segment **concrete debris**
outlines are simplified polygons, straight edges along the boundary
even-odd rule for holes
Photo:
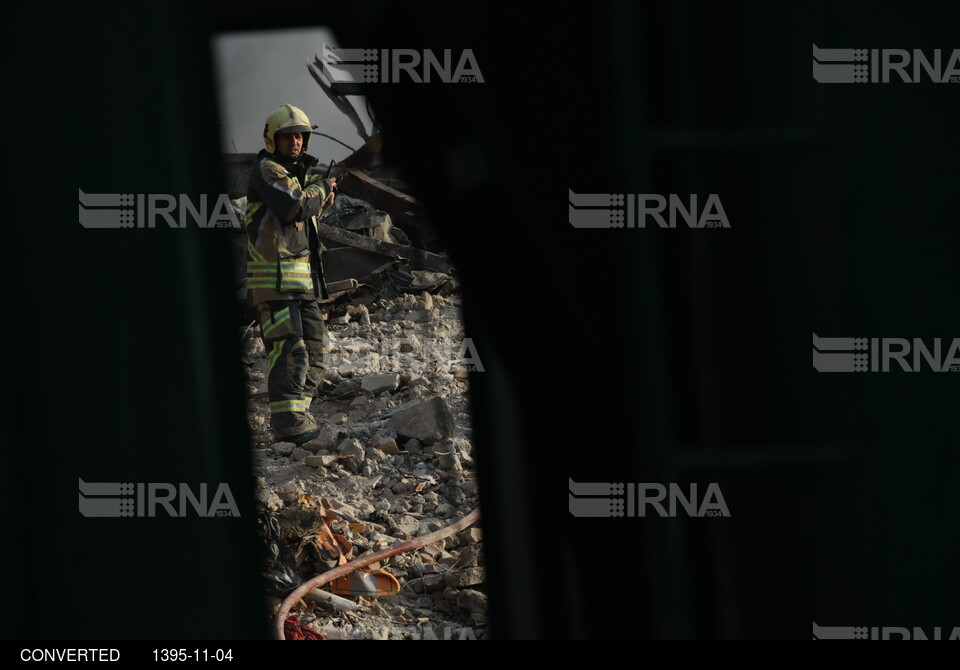
[[[434,320],[434,314],[432,310],[428,311],[424,310],[422,311],[414,311],[408,312],[406,318],[415,323],[425,323]]]
[[[255,496],[257,504],[264,508],[269,512],[276,512],[282,509],[284,505],[284,503],[276,493],[266,488],[257,489]]]
[[[452,362],[463,343],[459,296],[418,293],[376,298],[362,304],[340,306],[349,322],[327,321],[332,343],[325,384],[308,410],[321,426],[318,437],[300,446],[268,440],[255,453],[256,497],[267,556],[273,557],[264,572],[269,597],[277,595],[337,564],[335,558],[315,548],[313,539],[323,532],[321,520],[325,515],[331,532],[353,545],[351,558],[441,529],[465,515],[479,503],[465,383],[457,380]],[[399,579],[402,589],[395,597],[346,599],[358,607],[349,613],[353,625],[395,639],[396,622],[425,620],[437,630],[466,631],[481,639],[487,630],[481,529],[473,527],[419,550],[393,557],[372,569],[384,569]],[[330,638],[342,629],[344,613],[320,599],[307,598],[299,617],[317,617],[312,624]],[[250,425],[269,426],[269,402],[255,397],[248,404]],[[253,355],[255,371],[263,373],[266,367],[266,353]]]
[[[445,579],[443,574],[432,574],[432,575],[428,575],[423,578],[423,588],[426,593],[432,593],[445,590]]]
[[[296,445],[290,442],[278,442],[273,444],[271,448],[276,452],[282,456],[290,456],[294,449]]]
[[[482,544],[478,543],[464,545],[460,551],[458,564],[463,568],[477,567],[482,564]]]
[[[358,325],[365,327],[370,325],[370,317],[368,309],[365,305],[361,304],[359,305],[348,305],[346,309],[348,314],[360,324]]]
[[[458,595],[456,601],[458,607],[469,612],[485,614],[488,610],[486,594],[476,590],[468,589],[463,589]]]
[[[462,466],[458,456],[455,451],[438,453],[438,463],[441,469],[445,471],[455,470],[462,471]]]
[[[337,446],[337,450],[343,457],[354,457],[362,460],[365,456],[365,450],[359,440],[351,438],[343,441]]]
[[[312,451],[304,449],[297,447],[292,451],[291,456],[292,460],[297,462],[302,461],[307,457],[313,455]]]
[[[361,388],[370,394],[377,395],[385,391],[393,391],[397,389],[400,383],[400,376],[396,373],[383,374],[364,377],[361,383]]]
[[[334,390],[334,394],[342,397],[351,396],[362,390],[361,389],[361,383],[351,379],[346,379],[338,384]]]
[[[401,437],[414,438],[426,445],[431,445],[450,436],[453,430],[453,417],[448,406],[443,398],[435,397],[428,400],[424,399],[413,400],[399,408],[387,422],[387,426],[395,430]]]
[[[389,259],[405,259],[421,268],[426,268],[449,274],[453,273],[453,267],[449,259],[418,248],[389,242],[362,235],[343,229],[334,227],[324,223],[317,223],[318,233],[324,240],[370,252]]]
[[[385,454],[393,456],[398,455],[400,451],[394,438],[386,435],[381,435],[374,438],[373,446]]]
[[[321,467],[333,467],[339,460],[339,456],[332,454],[319,454],[308,456],[303,460],[307,466],[316,468]]]
[[[440,503],[436,508],[435,512],[436,516],[442,519],[445,519],[453,516],[456,511],[452,504],[446,503]]]
[[[275,491],[277,495],[283,502],[292,502],[296,500],[301,496],[303,492],[300,486],[294,481],[288,481]]]
[[[445,574],[445,581],[447,585],[453,588],[460,588],[482,584],[485,580],[485,572],[483,568],[479,567],[472,567],[463,569],[451,570]]]
[[[312,451],[316,452],[321,449],[327,450],[331,449],[342,440],[345,436],[339,429],[329,425],[322,427],[318,436],[309,442],[305,443],[303,447]]]
[[[406,537],[412,537],[418,535],[419,523],[417,519],[408,515],[404,515],[395,520],[393,527],[396,531]]]
[[[421,348],[421,344],[417,338],[413,335],[408,335],[399,341],[400,353],[409,353],[419,351]]]

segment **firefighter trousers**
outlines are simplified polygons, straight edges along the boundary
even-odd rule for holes
[[[261,331],[267,351],[267,384],[271,414],[271,423],[275,426],[290,422],[297,414],[287,414],[306,412],[323,379],[331,350],[330,339],[323,319],[320,304],[314,299],[309,300],[269,301],[258,305],[258,309]]]

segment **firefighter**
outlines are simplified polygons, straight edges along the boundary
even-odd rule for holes
[[[316,224],[321,212],[332,205],[336,180],[306,174],[319,161],[306,153],[313,128],[303,111],[287,103],[267,116],[263,135],[265,149],[260,151],[250,175],[245,222],[248,257],[247,287],[256,306],[267,353],[267,384],[271,414],[271,425],[276,439],[301,444],[314,438],[319,432],[317,422],[308,411],[312,399],[322,383],[330,342],[318,300],[328,298],[323,278],[321,258],[323,248],[319,241]]]

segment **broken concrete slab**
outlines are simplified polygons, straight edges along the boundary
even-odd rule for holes
[[[445,400],[441,397],[436,397],[429,399],[417,399],[407,403],[393,412],[387,422],[387,426],[396,431],[399,436],[406,438],[414,438],[427,445],[431,445],[450,436],[454,427],[454,422],[452,414]]]
[[[335,293],[353,291],[359,288],[359,284],[356,279],[352,279],[352,278],[334,282],[325,282],[325,284],[329,293]],[[348,313],[349,311],[349,305],[348,307]]]
[[[379,254],[394,259],[406,259],[413,265],[436,270],[449,274],[453,274],[453,266],[449,259],[418,248],[390,243],[341,229],[319,222],[317,226],[320,236],[328,240],[352,247]]]
[[[333,454],[323,454],[319,455],[315,455],[307,456],[304,460],[305,464],[310,467],[333,467],[338,461],[340,456]]]
[[[392,373],[385,374],[373,375],[364,377],[361,382],[361,388],[365,391],[374,395],[387,391],[394,391],[399,387],[400,381],[400,374]]]
[[[458,569],[447,572],[445,576],[446,585],[456,588],[460,588],[482,584],[485,580],[485,572],[483,568],[477,567]]]
[[[413,196],[396,189],[382,181],[369,175],[358,169],[348,167],[346,172],[338,182],[338,188],[342,193],[369,203],[377,210],[381,210],[389,214],[401,224],[411,224],[418,226],[426,221],[419,201]],[[443,271],[441,268],[431,268]]]
[[[383,462],[387,457],[385,453],[380,450],[373,447],[366,448],[366,460],[369,461]]]
[[[366,452],[360,441],[354,438],[349,438],[344,440],[337,446],[337,450],[340,455],[344,457],[352,457],[359,461],[365,460]]]
[[[416,535],[419,529],[419,521],[414,517],[407,515],[403,515],[396,519],[393,527],[398,532],[404,535],[412,537]]]
[[[346,379],[337,385],[333,391],[334,394],[341,397],[350,395],[361,391],[361,384],[355,380],[351,379]]]

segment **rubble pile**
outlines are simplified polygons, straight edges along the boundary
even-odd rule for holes
[[[483,370],[471,341],[463,337],[459,295],[424,292],[337,307],[326,319],[332,342],[325,385],[309,409],[322,427],[319,437],[301,446],[274,441],[269,429],[269,412],[265,381],[248,402],[261,525],[267,556],[265,571],[269,597],[274,606],[296,586],[340,563],[443,528],[479,506],[467,393],[469,369]],[[293,610],[302,623],[328,638],[393,639],[482,639],[488,632],[481,529],[476,525],[436,543],[393,556],[369,569],[387,571],[399,582],[399,593],[377,596],[307,597]],[[266,366],[262,340],[247,340],[257,370],[264,374]],[[331,545],[314,538],[335,537]]]

